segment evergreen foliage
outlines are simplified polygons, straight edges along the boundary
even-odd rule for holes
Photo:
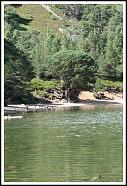
[[[63,80],[65,89],[70,89],[78,92],[82,89],[87,90],[100,89],[98,88],[107,90],[112,87],[120,91],[122,90],[123,70],[123,32],[122,5],[118,4],[110,4],[104,5],[96,4],[68,5],[64,4],[52,5],[52,10],[63,13],[64,20],[62,21],[57,19],[53,20],[53,27],[49,25],[51,16],[48,12],[38,5],[13,5],[5,5],[5,17],[4,30],[5,40],[4,45],[5,49],[4,64],[5,78],[4,76],[5,84],[5,103],[14,102],[23,102],[24,98],[29,96],[32,87],[40,90],[40,86],[45,92],[46,86],[50,88],[55,87],[54,80]],[[57,28],[60,22],[64,25],[62,32],[58,34],[54,32],[54,27]],[[46,20],[50,20],[48,26],[44,18],[39,17],[37,24],[37,19],[38,11],[42,11],[44,13],[39,15],[44,16]],[[40,25],[40,19],[43,20],[43,24],[44,30],[40,30],[39,23]],[[28,15],[24,9],[30,7],[31,15]],[[31,26],[31,21],[34,25],[34,30]]]
[[[95,74],[97,70],[97,65],[95,61],[93,59],[83,52],[76,51],[70,50],[62,50],[52,56],[49,63],[49,68],[51,73],[55,78],[62,79],[64,82],[66,88],[73,88],[78,89],[85,88],[89,87],[90,83],[95,83]]]

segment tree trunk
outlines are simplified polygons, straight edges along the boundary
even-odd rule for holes
[[[67,89],[65,94],[66,96],[67,102],[78,102],[79,100],[78,96],[80,91],[78,90],[73,89],[69,88],[70,89]]]

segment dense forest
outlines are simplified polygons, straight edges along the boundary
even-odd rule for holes
[[[51,10],[63,18],[60,19],[46,10],[40,5],[21,5],[23,4],[13,5],[5,5],[4,10],[4,38],[4,81],[5,101],[5,105],[9,103],[31,103],[40,101],[43,102],[43,97],[46,100],[50,99],[51,92],[55,90],[63,94],[62,98],[69,99],[69,101],[78,101],[77,96],[81,90],[98,91],[113,90],[118,91],[122,91],[123,73],[123,12],[122,5],[110,4],[83,4],[79,5],[73,4],[64,5],[66,4],[50,5]]]

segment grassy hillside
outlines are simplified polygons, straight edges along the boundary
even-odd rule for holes
[[[63,20],[61,20],[56,17],[51,13],[46,10],[42,5],[30,4],[23,4],[23,5],[17,8],[16,9],[18,14],[22,16],[22,17],[33,18],[33,21],[26,27],[31,28],[41,31],[47,30],[45,29],[49,28],[53,29],[56,34],[60,34],[59,28],[65,28],[70,25],[74,23],[76,21],[73,19],[69,19],[65,18],[61,10],[60,10],[52,5],[48,5],[52,8],[50,9],[59,16],[63,18]]]

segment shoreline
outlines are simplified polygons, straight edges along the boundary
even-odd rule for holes
[[[4,119],[22,118],[22,114],[24,113],[35,112],[49,111],[54,109],[61,108],[78,107],[87,107],[91,105],[123,105],[123,100],[83,100],[77,103],[63,103],[61,102],[55,103],[41,104],[25,104],[27,105],[22,104],[18,104],[14,105],[15,104],[9,105],[6,107],[4,107]]]
[[[62,105],[62,107],[75,106],[82,106],[94,104],[123,104],[123,100],[85,100],[81,101],[77,103],[62,103],[61,107]]]

